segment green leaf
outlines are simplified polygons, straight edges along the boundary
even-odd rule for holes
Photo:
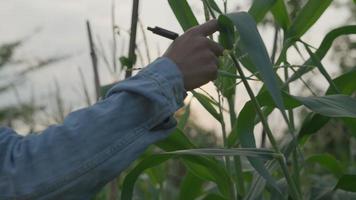
[[[328,122],[330,118],[322,115],[313,113],[309,113],[302,123],[301,128],[298,134],[299,143],[304,144],[309,136],[310,136],[319,130]]]
[[[185,106],[185,111],[184,113],[179,119],[177,126],[178,129],[183,130],[187,123],[190,115],[190,102],[189,104]]]
[[[215,0],[204,0],[212,10],[213,10],[219,14],[222,14],[222,12],[218,5],[216,4]]]
[[[356,186],[355,188],[356,182],[356,175],[354,174],[344,174],[339,180],[337,184],[334,189],[339,189],[351,192],[356,192]]]
[[[248,12],[254,19],[257,22],[255,23],[259,23],[264,18],[266,14],[274,5],[277,1],[278,0],[254,0]]]
[[[257,23],[261,22],[270,9],[277,23],[285,30],[287,29],[290,24],[290,19],[287,10],[286,6],[283,0],[254,0],[248,12],[254,19]]]
[[[180,185],[179,200],[182,200],[195,199],[200,196],[203,191],[203,185],[204,181],[190,172],[187,172],[187,173],[182,181]]]
[[[219,65],[218,76],[214,83],[219,90],[220,92],[221,90],[222,95],[228,99],[229,99],[233,98],[236,89],[235,84],[236,86],[236,78],[240,78],[236,73],[236,69],[231,60],[229,56],[224,56],[219,58]]]
[[[342,118],[343,122],[349,130],[350,133],[355,137],[356,137],[356,119],[354,118],[343,118],[343,120]]]
[[[339,161],[335,159],[336,158],[329,154],[319,154],[317,155],[313,155],[307,158],[306,161],[306,162],[311,163],[317,163],[321,166],[327,169],[337,177],[341,177],[343,175],[344,171],[343,167],[342,166]]]
[[[328,122],[330,118],[319,114],[310,113],[304,120],[298,135],[301,144],[304,144],[307,138],[319,130]],[[356,70],[354,69],[350,71],[345,73],[334,79],[333,80],[334,84],[339,88],[340,92],[345,95],[350,95],[356,91],[356,84],[354,84],[354,80],[356,76]],[[349,127],[356,132],[356,126],[354,129],[355,119],[349,118],[343,118],[344,123]],[[329,87],[326,93],[327,95],[334,94],[334,89],[333,91],[331,87]]]
[[[195,146],[180,129],[176,128],[174,132],[170,133],[168,137],[163,140],[160,141],[155,143],[155,145],[162,149],[166,151],[171,151],[183,149],[188,149],[195,148]]]
[[[128,173],[124,179],[124,180],[122,188],[121,199],[123,199],[127,200],[132,199],[132,196],[135,183],[140,174],[145,170],[152,167],[159,165],[172,157],[171,155],[152,155],[146,158],[145,158],[138,164]]]
[[[168,152],[163,153],[163,154],[184,155],[190,155],[211,156],[239,156],[254,157],[262,159],[267,159],[267,160],[276,158],[280,158],[283,156],[279,154],[278,154],[271,150],[266,149],[246,148],[231,148],[227,149],[221,148],[201,148],[199,149],[192,149],[180,150]]]
[[[126,68],[131,69],[134,65],[136,62],[136,56],[135,54],[132,60],[127,57],[123,56],[120,57],[119,60],[123,68],[124,67],[128,67]]]
[[[234,27],[230,19],[224,15],[220,15],[218,18],[219,33],[219,43],[226,49],[232,49],[236,39],[235,38]]]
[[[217,194],[216,194],[212,193],[214,194],[209,194],[202,199],[204,200],[227,200],[227,199]]]
[[[355,93],[356,89],[355,79],[356,75],[356,68],[353,69],[343,74],[333,80],[333,82],[340,91],[343,94],[348,95],[352,95]],[[356,119],[352,118],[343,118],[342,120],[344,123],[349,129],[351,134],[356,137]],[[334,94],[333,90],[330,86],[326,92],[326,94]]]
[[[303,97],[293,96],[283,92],[283,97],[287,109],[293,109],[301,105],[305,105],[314,112],[321,115],[309,115],[303,123],[299,136],[300,139],[305,139],[305,137],[315,132],[328,122],[329,117],[349,117],[356,118],[356,112],[355,108],[356,100],[346,95],[332,95],[320,97]],[[228,146],[234,146],[237,140],[240,139],[241,145],[244,147],[256,147],[253,132],[255,122],[255,113],[251,101],[250,101],[245,104],[238,117],[236,124],[228,138]],[[275,106],[270,96],[265,93],[267,92],[262,92],[257,97],[258,101],[261,102],[261,106],[268,106],[268,108],[274,108]]]
[[[198,156],[182,155],[180,157],[184,164],[186,165],[190,172],[204,180],[212,181],[216,183],[218,188],[222,195],[229,196],[230,192],[230,186],[232,183],[228,174],[223,166],[219,163],[213,159]],[[175,155],[161,154],[156,155],[151,155],[145,158],[132,169],[127,175],[124,180],[122,190],[121,199],[132,199],[132,196],[135,183],[140,174],[142,174],[145,170],[156,166],[161,164],[174,156]]]
[[[294,40],[298,39],[316,22],[328,7],[332,1],[333,0],[309,0],[306,4],[300,11],[296,18],[293,21],[290,27],[287,32],[287,36],[288,40]]]
[[[184,31],[185,31],[194,26],[198,25],[198,22],[195,16],[186,0],[168,0],[168,2],[177,19],[181,26]]]
[[[271,9],[271,11],[274,17],[277,22],[283,29],[283,30],[287,30],[287,29],[290,25],[291,22],[290,21],[289,15],[285,4],[284,0],[277,0],[277,1]]]
[[[349,26],[345,26],[338,28],[335,29],[329,32],[324,38],[318,49],[316,50],[315,55],[321,61],[331,47],[332,43],[334,42],[336,38],[343,35],[356,34],[356,25],[351,25]],[[311,68],[301,68],[297,70],[297,72],[292,75],[287,81],[287,82],[291,82],[298,79],[299,77],[313,69]],[[310,57],[303,65],[316,65],[312,60]],[[341,88],[340,86],[337,87]]]
[[[256,115],[256,112],[251,101],[248,101],[245,105],[241,111],[236,121],[234,129],[228,138],[228,145],[233,146],[238,136],[241,146],[244,148],[256,148],[255,138],[253,133],[254,129],[254,124],[255,124],[254,120]],[[261,160],[254,158],[247,158],[256,171],[272,186],[278,191],[280,191],[277,184],[273,178],[266,169],[263,162]]]
[[[213,103],[211,99],[210,99],[204,95],[200,93],[193,91],[192,90],[193,95],[200,103],[214,118],[219,121],[221,120],[221,118],[219,114],[212,104]]]
[[[339,89],[337,87],[332,80],[332,79],[320,61],[316,56],[310,49],[307,45],[307,44],[304,43],[305,48],[310,56],[310,57],[315,65],[316,63],[316,65],[320,72],[325,78],[328,82],[330,86],[336,93],[340,93]]]
[[[180,157],[183,162],[188,169],[197,176],[202,179],[215,182],[222,194],[228,196],[229,192],[229,185],[232,183],[225,169],[216,160],[199,156],[194,156],[186,155]],[[184,149],[189,149],[196,148],[196,146],[190,142],[188,138],[178,129],[177,129],[168,136],[169,137],[155,144],[155,145],[162,149],[166,151],[172,151]]]
[[[330,96],[316,97],[304,97],[292,96],[299,101],[304,105],[315,112],[321,114],[325,116],[334,117],[347,117],[356,118],[356,101],[355,99],[348,96],[342,95],[328,95]]]
[[[104,98],[107,94],[108,92],[116,83],[111,83],[113,84],[108,84],[100,87],[100,96]]]
[[[200,156],[185,155],[181,155],[182,160],[185,166],[195,175],[204,180],[211,181],[215,182],[219,190],[223,196],[227,197],[231,197],[232,191],[232,182],[230,177],[224,166],[220,163],[214,159],[209,158]]]
[[[356,90],[355,78],[356,76],[356,68],[355,68],[350,71],[342,74],[338,77],[334,79],[332,81],[340,91],[341,94],[350,95],[352,95]],[[329,87],[326,92],[326,95],[335,94],[335,93],[331,87]]]
[[[227,15],[232,21],[235,25],[239,33],[240,37],[239,46],[241,49],[243,54],[247,53],[248,57],[249,57],[259,73],[267,89],[271,95],[275,103],[282,113],[283,117],[286,118],[285,110],[278,84],[275,72],[274,72],[272,64],[270,60],[265,46],[259,33],[257,29],[256,24],[252,17],[246,12],[240,12],[236,13],[232,13]]]

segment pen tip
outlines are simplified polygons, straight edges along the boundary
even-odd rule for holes
[[[147,30],[151,31],[155,30],[153,28],[148,26],[147,29]]]

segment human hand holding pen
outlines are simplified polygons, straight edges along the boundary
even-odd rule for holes
[[[171,59],[179,68],[183,75],[184,86],[187,91],[192,90],[203,85],[212,80],[216,80],[217,74],[218,56],[222,55],[224,48],[217,43],[206,37],[212,34],[218,30],[218,25],[217,20],[211,20],[203,24],[193,27],[177,38],[174,41],[166,51],[163,56]]]

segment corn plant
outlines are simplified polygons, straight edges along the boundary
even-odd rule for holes
[[[166,139],[154,145],[161,151],[149,150],[125,175],[121,189],[121,199],[133,199],[135,184],[139,176],[172,160],[177,160],[185,166],[185,175],[180,183],[179,199],[296,199],[333,199],[345,194],[349,198],[356,198],[356,183],[355,162],[343,163],[330,154],[305,155],[304,148],[310,137],[332,121],[341,123],[345,131],[339,133],[356,136],[356,101],[354,97],[356,89],[356,69],[354,68],[340,74],[336,78],[332,78],[323,65],[322,61],[335,39],[343,35],[356,34],[356,25],[348,25],[336,28],[325,35],[319,47],[315,48],[301,39],[308,29],[309,30],[331,4],[332,0],[309,0],[295,16],[289,13],[286,4],[283,0],[254,0],[248,12],[226,12],[227,0],[223,1],[223,8],[213,0],[203,0],[206,21],[214,17],[219,22],[219,36],[217,41],[226,49],[223,56],[219,57],[219,77],[214,83],[218,95],[218,99],[200,90],[192,91],[193,95],[201,104],[221,125],[223,146],[211,148],[199,146],[184,134],[184,126],[189,116],[189,109],[181,116],[176,130]],[[186,0],[167,0],[183,30],[186,30],[198,24],[196,17]],[[271,57],[267,51],[256,25],[264,20],[268,12],[272,13],[276,29],[275,39]],[[313,70],[318,71],[329,85],[327,90],[317,95],[313,92],[313,88],[302,79]],[[287,134],[273,132],[267,118],[276,109],[281,119],[279,123],[285,125]],[[308,56],[303,65],[295,65],[288,60],[287,53],[289,49],[303,50]],[[308,169],[308,163],[314,163],[327,170],[328,183],[322,183],[311,178],[317,175]],[[240,83],[250,97],[239,113],[235,113],[235,102],[239,97],[237,87]],[[304,96],[290,93],[290,86],[297,80],[301,81],[313,96]],[[270,145],[263,144],[263,149],[256,144],[254,131],[258,124],[262,125],[264,134],[269,141]],[[308,108],[308,113],[302,117],[302,124],[295,123],[296,111],[300,107]],[[256,94],[251,87],[251,81],[258,81],[262,86]],[[277,48],[277,40],[279,31],[283,33],[281,48]],[[150,171],[149,178],[159,180],[158,175]],[[228,113],[231,127],[227,127],[227,120],[224,113]],[[276,135],[283,135],[282,139],[277,139]],[[227,102],[227,109],[223,102]]]

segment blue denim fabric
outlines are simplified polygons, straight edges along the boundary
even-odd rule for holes
[[[120,82],[110,89],[105,99],[92,106],[73,112],[66,117],[63,124],[51,126],[39,134],[22,137],[9,128],[0,128],[0,199],[14,199],[18,200],[27,199],[53,199],[74,200],[89,199],[111,180],[127,167],[151,144],[166,137],[176,127],[176,122],[172,116],[176,110],[182,106],[186,94],[183,84],[182,75],[178,68],[170,59],[161,57],[140,72],[135,76]]]

